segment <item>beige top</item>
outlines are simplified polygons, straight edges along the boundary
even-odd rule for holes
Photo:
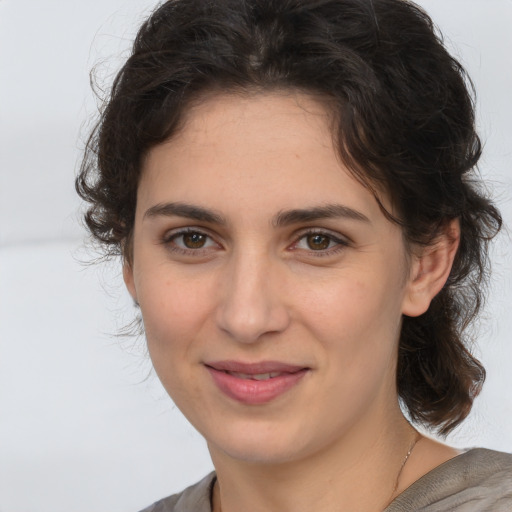
[[[396,498],[383,512],[512,512],[512,455],[485,449],[472,449],[442,464],[419,479]],[[215,479],[215,473],[211,473],[201,481],[179,493],[159,501],[140,512],[211,512],[210,496]]]

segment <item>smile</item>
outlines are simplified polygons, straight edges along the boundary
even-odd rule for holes
[[[266,373],[256,374],[247,374],[236,372],[225,372],[227,373],[238,378],[245,379],[257,380],[259,381],[277,377],[281,375],[283,375],[279,372]]]
[[[261,405],[272,401],[298,385],[304,376],[309,372],[309,368],[270,361],[251,364],[247,364],[233,361],[223,361],[204,364],[217,388],[225,395],[231,399],[246,405]]]

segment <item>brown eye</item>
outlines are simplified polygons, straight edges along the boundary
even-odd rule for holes
[[[207,236],[201,233],[197,232],[190,232],[182,235],[183,245],[187,248],[192,249],[196,249],[203,248],[205,245],[207,240]]]
[[[330,237],[320,234],[311,234],[306,237],[307,247],[312,250],[324,250],[328,248],[331,242]]]
[[[162,242],[170,251],[182,255],[203,257],[207,254],[212,255],[212,251],[219,250],[222,248],[210,235],[204,232],[193,229],[186,228],[186,229],[165,235]]]
[[[326,232],[316,230],[305,233],[292,245],[292,249],[297,250],[305,251],[311,255],[320,256],[333,256],[351,245],[350,243],[340,235],[340,236]]]

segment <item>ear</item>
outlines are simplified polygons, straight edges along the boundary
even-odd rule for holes
[[[433,298],[440,292],[448,279],[460,240],[460,225],[458,219],[454,219],[445,225],[442,231],[432,244],[421,248],[419,253],[412,256],[413,260],[411,265],[409,281],[403,303],[402,314],[413,317],[421,315],[427,311]]]
[[[135,285],[134,281],[133,268],[129,262],[125,260],[123,264],[123,278],[127,289],[130,294],[135,302],[137,304],[137,297]]]

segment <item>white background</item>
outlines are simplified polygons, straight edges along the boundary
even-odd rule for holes
[[[118,65],[143,17],[155,3],[145,0],[0,0],[0,512],[134,512],[198,479],[212,468],[203,441],[181,416],[160,387],[139,344],[112,336],[135,313],[120,282],[118,263],[86,269],[79,261],[91,257],[80,248],[84,233],[77,222],[79,202],[75,196],[73,181],[79,156],[96,105],[88,83],[88,70],[100,62],[100,73],[107,81]],[[425,0],[421,2],[446,35],[447,43],[469,69],[478,90],[479,128],[486,144],[481,166],[485,178],[495,191],[506,221],[512,226],[512,33],[512,0]],[[512,272],[510,236],[504,235],[497,244],[494,285],[477,349],[489,372],[487,384],[469,420],[449,440],[460,448],[477,445],[512,451],[512,339]]]

